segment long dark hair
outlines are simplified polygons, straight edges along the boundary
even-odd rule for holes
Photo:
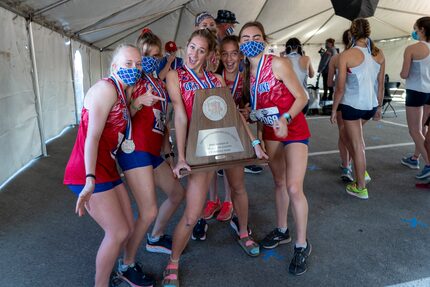
[[[423,17],[418,19],[416,22],[416,26],[420,29],[424,29],[425,33],[426,41],[429,41],[430,39],[430,17],[426,16],[428,17]]]
[[[290,54],[292,51],[297,49],[297,53],[303,56],[303,52],[300,40],[299,39],[294,37],[295,38],[291,38],[286,42],[285,46],[285,50],[286,54]]]
[[[236,47],[239,52],[239,40],[238,36],[234,35],[229,35],[223,38],[223,39],[219,44],[220,51],[221,55],[223,50],[222,50],[224,45],[228,43],[231,43],[236,46]],[[219,74],[223,74],[222,73],[225,68],[224,65],[220,59],[218,67],[215,73]]]
[[[242,92],[242,102],[243,106],[250,102],[250,63],[249,61],[246,57],[244,60],[243,85]],[[252,21],[254,22],[248,22],[242,26],[242,27],[239,33],[239,39],[241,39],[242,34],[244,30],[250,27],[256,27],[261,31],[262,35],[264,41],[267,42],[268,38],[268,37],[265,33],[263,25],[261,23],[257,21]]]

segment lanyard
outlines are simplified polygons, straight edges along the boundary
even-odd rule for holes
[[[134,144],[132,138],[132,129],[131,116],[128,110],[128,108],[126,108],[127,112],[127,125],[125,134],[125,138],[121,145],[122,148],[124,152],[129,153],[133,152],[134,150]],[[124,102],[127,107],[127,100],[124,91],[123,87],[119,81],[113,76],[109,77],[112,79]],[[117,152],[118,148],[111,153],[115,156]]]
[[[151,84],[153,88],[157,91],[158,95],[164,98],[164,101],[160,101],[161,103],[163,115],[167,113],[167,96],[164,89],[155,82],[154,81],[149,75],[145,74],[144,75],[146,78]]]
[[[235,93],[237,89],[239,81],[239,76],[240,72],[238,71],[235,77],[235,79],[233,85],[231,89],[232,96],[235,97]],[[225,74],[225,72],[223,69],[222,74],[222,75],[225,81],[227,81]]]
[[[187,64],[186,66],[185,64],[184,66],[186,70],[194,79],[200,86],[202,89],[206,89],[207,88],[204,82],[202,82],[202,81],[192,69],[188,68]],[[208,83],[210,88],[215,88],[215,86],[211,80],[210,80],[208,75],[204,69],[203,72],[203,73],[207,82]]]
[[[263,55],[259,61],[256,74],[254,86],[255,86],[254,93],[252,93],[252,88],[251,91],[251,105],[253,110],[256,110],[257,104],[258,88],[260,79],[261,71],[263,67],[263,64],[265,59],[265,55]]]

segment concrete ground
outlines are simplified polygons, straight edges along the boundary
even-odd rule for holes
[[[233,240],[228,223],[209,222],[208,239],[204,242],[190,242],[183,257],[180,273],[182,286],[385,286],[399,284],[395,286],[430,286],[430,190],[416,189],[414,176],[416,172],[400,165],[400,158],[406,154],[413,152],[413,145],[407,129],[403,103],[394,103],[399,115],[393,118],[389,111],[381,122],[370,121],[365,127],[368,170],[372,178],[369,188],[369,200],[363,201],[349,196],[345,191],[345,185],[339,178],[339,156],[337,152],[337,128],[331,125],[327,117],[315,116],[307,118],[312,131],[308,169],[305,181],[305,190],[309,203],[308,237],[313,246],[309,271],[298,278],[287,273],[288,265],[293,253],[292,244],[284,245],[270,251],[265,251],[257,258],[249,258]],[[48,145],[49,156],[36,161],[21,173],[3,189],[0,196],[0,287],[31,286],[93,286],[95,255],[102,236],[101,230],[88,215],[80,219],[74,213],[75,197],[62,183],[63,172],[76,136],[76,129],[72,129]],[[260,175],[246,175],[246,184],[250,200],[250,223],[255,239],[260,240],[275,227],[275,214],[273,184],[270,172],[267,167]],[[142,245],[138,258],[143,262],[145,270],[155,275],[159,283],[168,255],[146,253]],[[182,212],[183,206],[177,213],[169,225],[168,232],[171,233]],[[289,226],[294,237],[294,223],[290,215]],[[221,187],[223,179],[218,178]],[[161,201],[165,195],[160,194]]]

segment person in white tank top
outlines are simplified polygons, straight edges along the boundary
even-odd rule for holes
[[[336,124],[336,111],[339,105],[342,115],[348,140],[347,142],[348,148],[352,155],[356,182],[352,182],[346,186],[347,193],[361,199],[368,199],[368,192],[365,179],[366,167],[365,149],[362,126],[371,118],[378,121],[381,117],[381,104],[383,99],[385,66],[385,59],[382,51],[375,46],[369,37],[370,35],[370,25],[367,19],[361,18],[357,18],[352,23],[350,28],[352,39],[350,44],[351,48],[345,51],[340,55],[338,67],[339,73],[332,110],[331,122]]]
[[[314,70],[311,63],[310,57],[306,56],[302,48],[300,40],[297,38],[290,38],[285,45],[285,53],[286,57],[290,60],[293,66],[293,69],[299,80],[299,81],[303,86],[309,101],[309,95],[307,89],[307,81],[308,77],[313,79],[314,74]],[[306,114],[308,109],[308,103],[303,110],[303,113]]]
[[[419,169],[419,157],[421,155],[425,165],[422,171],[415,178],[422,179],[430,176],[430,172],[429,151],[430,147],[426,150],[424,138],[423,122],[426,121],[430,114],[430,17],[422,17],[416,21],[412,34],[412,38],[420,42],[411,45],[406,48],[404,54],[404,59],[402,69],[400,75],[405,80],[406,92],[406,114],[409,132],[415,144],[415,148],[414,155],[410,157],[402,157],[401,164],[414,169]]]

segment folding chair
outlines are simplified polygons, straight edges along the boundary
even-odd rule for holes
[[[382,116],[382,118],[389,107],[393,110],[395,117],[397,117],[397,115],[395,109],[392,105],[391,103],[393,98],[391,94],[391,89],[395,89],[394,93],[396,92],[400,85],[400,82],[386,82],[384,88],[384,96],[382,106],[383,111]]]

